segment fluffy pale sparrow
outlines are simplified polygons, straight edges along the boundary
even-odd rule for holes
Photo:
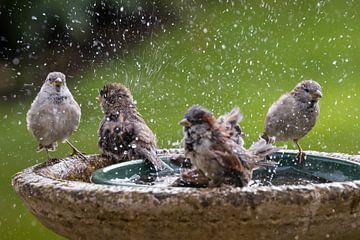
[[[300,161],[303,155],[303,151],[298,141],[305,136],[314,126],[320,113],[319,100],[322,96],[321,86],[317,82],[310,80],[304,80],[296,85],[292,91],[281,96],[270,108],[267,114],[265,124],[265,130],[262,136],[265,139],[270,143],[274,137],[278,141],[285,141],[292,140],[296,145],[299,151],[297,156]]]
[[[254,144],[247,151],[242,145],[242,139],[239,144],[238,138],[233,138],[236,134],[236,127],[241,117],[239,111],[231,113],[235,119],[232,125],[223,124],[227,121],[217,120],[210,111],[200,106],[192,106],[185,114],[185,118],[179,122],[184,128],[184,134],[185,156],[190,159],[193,166],[204,174],[210,181],[208,186],[218,186],[223,183],[230,184],[241,187],[247,186],[252,176],[253,169],[268,155],[277,150],[271,144],[267,144],[265,140],[262,139]]]
[[[99,130],[99,142],[98,144],[104,154],[119,162],[124,161],[138,159],[143,159],[149,161],[159,170],[170,167],[158,158],[156,154],[156,140],[154,134],[146,124],[144,120],[136,108],[131,92],[123,85],[115,83],[105,85],[101,91],[98,100],[100,101],[102,110],[105,115],[101,122]]]
[[[32,104],[30,109],[27,114],[26,120],[28,129],[33,135],[39,143],[38,147],[38,151],[45,150],[50,161],[51,159],[48,151],[55,151],[57,146],[58,141],[66,142],[72,149],[73,153],[85,158],[85,156],[72,145],[68,140],[70,136],[79,126],[81,114],[81,110],[78,104],[73,97],[66,84],[66,79],[64,74],[60,72],[50,72],[48,75],[38,94]]]

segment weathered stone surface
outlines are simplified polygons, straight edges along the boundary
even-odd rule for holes
[[[261,187],[200,189],[176,188],[126,187],[89,184],[89,175],[96,169],[110,164],[111,161],[96,155],[91,155],[87,161],[75,158],[68,158],[52,165],[40,164],[18,173],[13,179],[13,186],[20,195],[31,212],[46,226],[59,234],[72,239],[268,239],[360,239],[360,181],[306,185]],[[360,157],[336,153],[326,153],[310,152],[317,155],[330,156],[360,162]]]

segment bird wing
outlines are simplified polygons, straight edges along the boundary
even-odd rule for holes
[[[241,161],[238,155],[233,151],[225,144],[213,144],[210,149],[213,151],[217,161],[218,161],[220,165],[226,169],[232,169],[240,171],[244,171],[244,166]]]
[[[131,127],[129,130],[133,132],[134,137],[137,138],[137,141],[142,142],[146,144],[156,145],[156,139],[152,131],[151,130],[142,119],[138,119],[140,120],[134,121],[132,122]]]
[[[220,165],[224,167],[224,181],[231,184],[235,184],[236,186],[241,187],[247,186],[251,179],[252,173],[252,169],[250,165],[242,160],[235,152],[225,146],[219,145],[215,145],[211,148],[213,148],[214,153],[217,157],[216,159]]]
[[[294,109],[295,101],[294,97],[289,94],[286,94],[282,96],[269,108],[266,118],[266,125],[271,123],[273,124],[279,122],[280,122],[284,119],[286,119],[290,118],[290,119],[294,118]]]
[[[131,145],[134,146],[134,151],[137,157],[142,158],[151,162],[157,169],[162,170],[166,168],[172,169],[166,164],[160,160],[156,154],[156,139],[153,133],[150,128],[146,124],[139,114],[138,119],[135,121],[128,122],[132,125],[128,129],[128,131],[131,131],[132,139]]]
[[[37,110],[35,111],[32,109],[28,112],[27,117],[27,122],[28,128],[33,134],[37,139],[41,139],[45,140],[48,139],[51,134],[51,130],[50,132],[49,129],[53,129],[54,125],[49,116],[53,116],[53,111],[51,107],[47,107],[43,105],[39,106]]]
[[[241,128],[239,124],[243,117],[238,108],[234,108],[232,111],[220,117],[219,118],[217,122],[230,138],[237,144],[241,146],[243,146],[244,143],[243,138],[243,134]]]
[[[239,155],[240,159],[244,159],[242,160],[246,162],[251,166],[251,168],[258,166],[274,166],[275,163],[271,161],[266,161],[266,157],[279,150],[280,149],[276,147],[269,143],[264,139],[260,138],[257,142],[253,143],[248,150],[240,151],[238,155]]]
[[[228,126],[233,127],[239,124],[240,121],[242,120],[243,116],[240,112],[238,108],[234,108],[232,111],[220,117],[219,117],[218,121],[221,125],[223,123]]]

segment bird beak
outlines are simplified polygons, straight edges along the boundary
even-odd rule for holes
[[[59,87],[63,85],[63,81],[59,78],[55,79],[55,81],[53,83],[54,86]]]
[[[322,92],[320,90],[316,90],[316,91],[311,93],[311,96],[314,98],[319,99],[317,98],[322,98]]]
[[[190,127],[191,126],[191,122],[189,121],[185,118],[183,119],[178,123],[181,125],[185,127]]]
[[[97,95],[95,99],[100,102],[101,100],[101,96],[99,95],[98,97]]]

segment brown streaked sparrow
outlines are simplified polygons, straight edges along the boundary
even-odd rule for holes
[[[78,104],[73,97],[66,84],[66,79],[64,74],[60,72],[50,72],[48,75],[37,96],[31,105],[30,109],[27,113],[27,127],[39,143],[38,147],[38,151],[46,150],[48,161],[52,160],[49,154],[49,151],[55,151],[57,146],[58,141],[66,142],[72,149],[74,154],[78,155],[83,158],[86,157],[67,140],[70,136],[79,126],[81,114],[81,110]]]
[[[166,167],[172,169],[157,157],[156,152],[156,140],[154,134],[146,124],[144,120],[136,108],[131,92],[123,85],[116,83],[112,83],[104,86],[100,93],[98,100],[100,101],[102,110],[105,115],[101,122],[100,127],[98,132],[99,136],[99,140],[98,144],[104,154],[112,158],[118,162],[139,159],[143,159],[153,164],[157,170],[161,170]]]
[[[302,149],[299,144],[299,140],[305,136],[314,126],[320,113],[319,100],[322,96],[321,86],[316,82],[312,80],[304,80],[297,84],[292,91],[281,96],[270,108],[267,114],[265,124],[265,130],[262,137],[269,142],[273,142],[272,138],[274,138],[278,141],[285,141],[292,140],[296,145],[299,151],[297,157],[300,162],[304,154]]]
[[[210,179],[209,186],[219,186],[223,183],[230,184],[241,187],[247,186],[252,176],[252,171],[257,165],[257,163],[276,150],[271,144],[267,144],[265,140],[261,139],[247,150],[241,146],[232,138],[234,135],[225,124],[221,124],[221,120],[217,120],[210,111],[200,106],[193,106],[186,111],[184,119],[179,122],[184,128],[184,133],[185,155],[191,162],[194,167],[202,172],[206,177]],[[233,124],[235,126],[242,117],[238,116]]]
[[[240,112],[238,108],[234,108],[232,111],[218,118],[218,124],[222,126],[227,133],[230,138],[237,144],[241,147],[243,147],[244,143],[243,138],[243,134],[241,129],[239,125],[239,123],[242,119],[243,115]],[[176,165],[181,165],[182,167],[191,168],[191,162],[186,158],[184,153],[182,153],[171,159],[173,163],[178,164]]]

